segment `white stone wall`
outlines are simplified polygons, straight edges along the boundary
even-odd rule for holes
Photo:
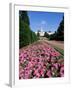
[[[46,32],[39,32],[40,36],[44,36],[44,33]],[[49,35],[54,34],[54,32],[47,32]],[[36,36],[38,32],[35,32]]]

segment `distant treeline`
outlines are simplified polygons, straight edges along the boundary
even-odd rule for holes
[[[30,29],[30,23],[29,18],[27,12],[28,11],[19,11],[19,48],[21,48],[34,42],[38,40],[38,38],[34,32]]]
[[[57,30],[56,32],[55,30],[55,33],[51,35],[50,35],[46,32],[45,31],[44,37],[46,37],[50,40],[53,40],[64,41],[64,16],[62,20],[63,21],[61,21]]]

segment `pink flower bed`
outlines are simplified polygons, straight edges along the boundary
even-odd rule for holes
[[[40,44],[32,45],[26,48],[27,49],[20,50],[19,55],[19,79],[24,79],[39,78],[43,78],[58,77],[63,77],[64,75],[64,61],[62,57],[61,59],[61,54],[52,47],[49,45],[45,43]]]

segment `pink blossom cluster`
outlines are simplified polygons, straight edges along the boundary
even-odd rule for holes
[[[63,77],[64,75],[64,62],[63,58],[59,52],[54,49],[54,48],[49,45],[45,43],[41,43],[43,44],[35,44],[28,47],[19,51],[19,79],[24,79],[39,78],[43,78],[58,77]]]

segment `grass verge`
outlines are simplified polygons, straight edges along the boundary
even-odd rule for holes
[[[54,47],[60,54],[64,56],[64,50],[59,48],[55,46]]]

